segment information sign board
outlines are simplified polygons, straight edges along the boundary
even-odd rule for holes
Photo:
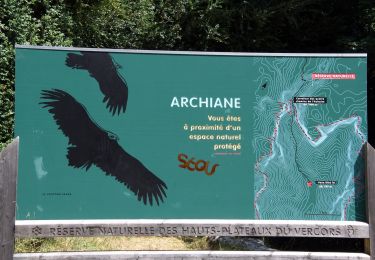
[[[331,220],[364,220],[364,160],[361,150],[367,139],[367,123],[366,54],[284,54],[179,52],[62,48],[19,46],[16,51],[16,135],[20,137],[19,172],[17,200],[17,219],[240,219]]]

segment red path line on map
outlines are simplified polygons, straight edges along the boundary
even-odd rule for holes
[[[344,212],[344,220],[348,219],[347,218],[347,212],[348,206],[351,201],[351,196],[352,196],[351,194],[348,198],[346,205],[345,203]]]
[[[260,156],[256,162],[255,167],[255,171],[257,171],[262,174],[265,179],[264,184],[264,185],[256,194],[253,205],[255,210],[257,219],[259,219],[260,218],[258,209],[256,207],[258,199],[259,198],[261,193],[267,188],[268,178],[268,174],[259,170],[260,165],[259,165],[263,158],[267,157],[272,155],[273,151],[273,141],[276,137],[278,133],[278,128],[280,124],[280,116],[284,108],[284,103],[280,102],[278,102],[280,110],[280,111],[275,114],[276,124],[274,128],[272,137],[268,138],[269,144],[269,153],[264,155]]]

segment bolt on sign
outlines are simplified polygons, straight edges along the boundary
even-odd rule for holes
[[[17,220],[60,219],[257,219],[324,220],[364,220],[364,160],[361,150],[367,139],[366,54],[288,54],[234,53],[209,53],[63,48],[18,46],[16,52],[16,133],[20,138]]]

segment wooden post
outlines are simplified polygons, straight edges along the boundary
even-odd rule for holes
[[[369,240],[367,240],[365,245],[366,247],[366,253],[370,254],[372,260],[375,260],[375,150],[368,142],[366,151],[367,155],[367,168],[366,172],[367,174],[366,178],[367,182],[367,215],[369,226]]]
[[[18,154],[19,138],[17,137],[13,142],[6,147],[0,154],[0,260],[9,260],[13,259],[14,248],[14,244],[15,218],[16,194],[16,185],[18,166]]]

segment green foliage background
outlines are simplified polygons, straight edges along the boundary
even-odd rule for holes
[[[353,0],[348,3],[338,0],[287,0],[283,1],[269,0],[143,0],[0,0],[0,150],[13,138],[14,112],[14,44],[21,44],[63,46],[179,50],[255,52],[367,52],[369,56],[368,70],[369,96],[369,141],[374,144],[373,118],[374,104],[375,62],[375,0]]]

